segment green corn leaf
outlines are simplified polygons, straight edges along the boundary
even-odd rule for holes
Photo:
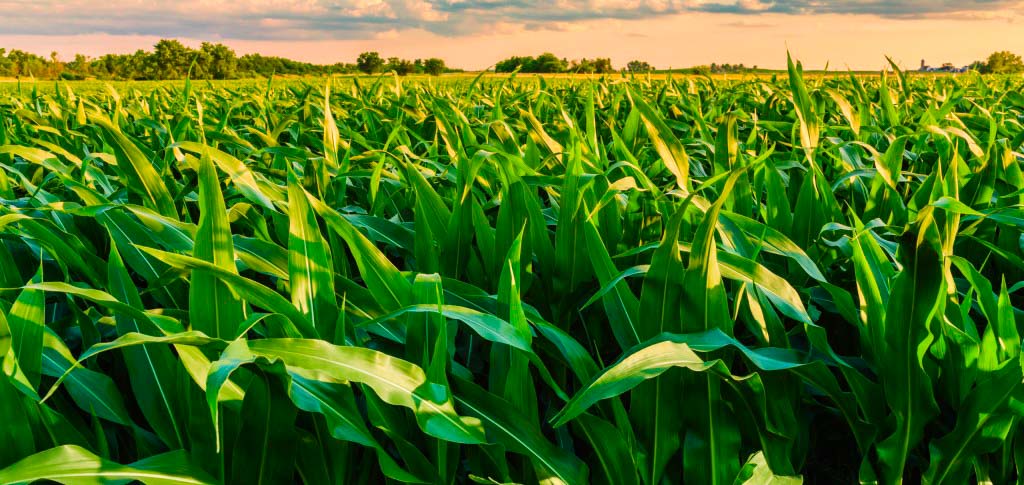
[[[37,453],[0,470],[0,482],[14,484],[25,484],[43,480],[80,484],[97,484],[135,480],[149,484],[165,485],[178,484],[211,484],[217,481],[189,462],[187,455],[180,450],[150,457],[128,465],[121,465],[101,458],[79,446],[63,445]]]
[[[586,246],[596,275],[602,286],[600,297],[595,294],[584,306],[588,306],[601,297],[602,303],[612,325],[612,330],[619,344],[623,349],[631,347],[640,342],[638,317],[640,301],[621,278],[616,277],[617,269],[603,242],[597,229],[589,219],[585,224],[584,231],[586,238]]]
[[[681,308],[684,272],[677,241],[685,210],[685,206],[677,210],[670,221],[660,244],[652,257],[650,269],[644,279],[640,300],[639,320],[641,324],[640,337],[646,340],[666,331],[680,331],[679,310]],[[646,383],[638,388],[631,398],[631,419],[636,422],[638,435],[647,447],[649,458],[641,475],[646,481],[658,482],[671,456],[677,452],[681,445],[682,415],[669,411],[676,401],[674,397],[681,392],[680,382],[674,378]]]
[[[247,386],[245,396],[241,406],[240,417],[244,423],[237,437],[235,446],[231,453],[231,483],[245,484],[262,483],[283,483],[293,478],[297,439],[295,425],[297,411],[285,394],[276,390],[275,380],[260,372]]]
[[[307,192],[306,195],[312,208],[323,218],[329,227],[344,239],[355,259],[361,275],[376,299],[385,309],[394,310],[405,305],[410,301],[411,285],[400,273],[396,267],[361,233],[341,215]]]
[[[109,138],[118,161],[118,167],[130,183],[129,187],[141,195],[146,204],[164,216],[177,219],[177,210],[170,192],[151,162],[139,148],[112,122],[104,116],[90,116],[90,121],[100,127]]]
[[[811,364],[800,359],[798,354],[792,351],[777,348],[751,349],[716,328],[705,332],[689,334],[676,334],[666,333],[645,342],[629,350],[614,364],[605,369],[573,397],[553,419],[554,426],[562,426],[601,400],[620,395],[645,381],[659,376],[674,367],[685,368],[697,373],[709,371],[719,377],[727,378],[731,376],[727,366],[720,360],[706,360],[698,356],[696,352],[709,353],[730,347],[740,351],[750,364],[761,370],[771,372],[795,370]]]
[[[334,282],[334,272],[329,247],[321,234],[314,213],[310,208],[303,189],[299,185],[296,177],[292,173],[289,177],[289,197],[288,214],[289,218],[288,257],[288,265],[292,304],[301,311],[317,330],[320,335],[331,337],[335,334],[334,328],[338,313]]]
[[[11,349],[12,339],[10,328],[6,315],[1,309],[0,311],[0,356],[6,356]]]
[[[355,347],[334,346],[322,341],[298,339],[267,339],[250,342],[249,349],[255,355],[282,361],[290,372],[303,378],[335,383],[360,382],[372,388],[379,397],[389,404],[406,407],[414,411],[421,428],[431,435],[454,442],[471,444],[484,442],[479,420],[457,416],[444,387],[428,383],[422,369],[410,363],[370,349]]]
[[[331,108],[331,102],[330,83],[329,81],[324,90],[324,105],[323,114],[324,118],[323,127],[324,132],[323,137],[324,153],[328,168],[336,170],[339,166],[338,149],[341,142],[339,132]]]
[[[1006,440],[1013,426],[1014,406],[1011,402],[1021,400],[1024,389],[1024,377],[1019,359],[1013,359],[998,370],[980,380],[967,398],[958,415],[956,425],[950,433],[936,440],[931,448],[931,458],[924,478],[929,483],[936,484],[961,482],[969,478],[973,458],[993,451]]]
[[[813,151],[817,148],[820,134],[820,124],[817,111],[811,99],[805,83],[802,65],[799,61],[795,64],[787,51],[787,61],[789,81],[796,113],[800,123],[800,142],[809,160]]]
[[[76,366],[77,362],[62,341],[51,331],[44,336],[45,346],[42,357],[43,373],[50,377],[61,377],[67,375],[63,379],[71,397],[82,410],[103,419],[123,425],[131,425],[132,421],[114,380],[105,374]]]
[[[206,154],[212,159],[219,169],[225,172],[230,178],[233,186],[237,188],[249,201],[271,211],[277,210],[273,202],[283,202],[283,198],[275,192],[268,192],[264,186],[260,184],[253,171],[240,160],[220,150],[196,142],[183,141],[176,143],[181,149],[198,154]]]
[[[25,288],[20,293],[8,313],[7,321],[10,337],[10,349],[14,358],[20,372],[24,373],[33,388],[38,387],[40,381],[45,323],[45,292],[29,288]],[[36,283],[43,277],[41,269],[33,279]]]
[[[255,305],[284,316],[293,325],[285,332],[297,336],[317,337],[317,332],[310,321],[294,306],[280,295],[269,288],[254,281],[204,261],[194,258],[145,247],[138,247],[145,253],[153,256],[175,268],[187,271],[198,269],[206,271],[227,284],[239,296]]]
[[[587,466],[576,457],[549,442],[537,428],[529,424],[530,420],[507,402],[469,382],[456,380],[456,402],[470,414],[479,417],[487,432],[488,437],[504,445],[509,449],[527,456],[536,464],[565,483],[585,483],[588,472]]]
[[[195,258],[212,264],[229,273],[236,273],[234,252],[227,212],[214,166],[206,152],[200,159],[199,182],[199,194],[200,216],[193,252]],[[245,319],[244,302],[231,290],[227,284],[205,270],[199,269],[193,271],[189,289],[189,318],[192,328],[215,338],[234,339],[239,323]]]
[[[942,300],[944,281],[941,275],[941,258],[934,246],[938,240],[937,228],[926,218],[916,234],[912,232],[905,235],[907,251],[904,255],[903,270],[896,278],[886,311],[886,317],[883,335],[887,343],[886,355],[879,357],[882,362],[883,384],[889,405],[895,417],[896,426],[892,433],[877,445],[883,476],[890,480],[897,480],[903,476],[906,463],[912,448],[922,439],[924,427],[937,412],[932,383],[923,367],[924,353],[934,338],[932,331],[932,320]]]
[[[639,479],[633,451],[620,431],[610,423],[589,414],[582,414],[573,419],[574,427],[583,435],[597,457],[597,462],[593,468],[593,473],[602,472],[607,484],[639,484]]]
[[[359,412],[354,394],[348,385],[335,384],[308,379],[293,375],[289,392],[292,400],[298,408],[308,412],[315,412],[323,414],[327,420],[331,436],[336,439],[348,441],[373,449],[377,457],[380,468],[385,475],[396,480],[412,483],[427,483],[424,479],[417,476],[404,469],[389,455],[387,451],[368,429]]]
[[[798,485],[803,483],[803,477],[778,475],[771,470],[764,456],[763,452],[757,452],[749,458],[742,468],[736,479],[735,483],[746,485]]]
[[[630,92],[630,97],[644,123],[653,144],[667,169],[674,175],[678,188],[687,193],[690,189],[690,159],[681,143],[659,113],[640,96]]]

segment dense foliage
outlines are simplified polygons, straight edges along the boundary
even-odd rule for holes
[[[592,59],[584,58],[570,61],[564,58],[559,58],[551,53],[544,53],[536,57],[528,56],[514,56],[497,62],[494,67],[494,72],[503,73],[521,72],[526,73],[568,73],[591,74],[604,74],[616,72],[609,57]],[[644,63],[648,71],[653,69]]]
[[[561,59],[551,53],[544,53],[536,57],[528,56],[514,56],[497,62],[494,67],[495,72],[502,73],[522,72],[527,73],[569,73],[600,74],[616,72],[609,58],[600,58],[590,59],[584,58],[570,61],[566,59]]]
[[[637,60],[633,60],[627,63],[626,70],[631,72],[638,73],[650,72],[655,70],[653,66],[645,61]]]
[[[807,77],[793,64],[787,80],[716,83],[709,79],[495,80],[409,83],[393,77],[323,86],[267,84],[203,88],[166,83],[150,91],[55,92],[0,96],[0,459],[0,482],[136,479],[156,483],[380,483],[729,483],[848,482],[1007,483],[1022,477],[1024,378],[1021,363],[1024,256],[1023,97],[1021,78],[966,76]]]
[[[713,64],[696,66],[690,68],[689,72],[693,74],[705,75],[710,74],[729,74],[755,72],[758,70],[757,66],[748,67],[741,63],[739,64],[732,64],[726,63],[722,64],[712,63]]]
[[[71,61],[63,62],[55,51],[47,58],[16,49],[9,52],[0,47],[0,76],[77,80],[92,78],[110,80],[160,80],[197,79],[218,80],[286,75],[305,76],[338,74],[394,72],[400,75],[415,74],[437,75],[453,71],[439,58],[408,60],[392,57],[386,61],[376,52],[362,53],[355,64],[342,62],[324,65],[253,53],[239,56],[229,47],[219,43],[203,42],[198,49],[193,49],[176,40],[164,39],[156,43],[152,51],[139,50],[130,54],[108,54],[92,59],[80,54]],[[379,61],[367,66],[364,59]]]
[[[19,77],[71,80],[97,79],[106,80],[180,80],[185,78],[211,80],[241,79],[279,75],[290,76],[319,76],[335,74],[372,74],[393,72],[399,75],[420,74],[436,75],[462,71],[448,66],[442,58],[408,59],[394,57],[385,58],[375,51],[361,53],[353,63],[316,64],[254,53],[238,56],[230,47],[219,43],[203,42],[197,50],[172,39],[162,39],[155,44],[152,51],[140,50],[130,54],[107,54],[93,59],[79,53],[70,61],[62,60],[56,51],[46,57],[21,50],[0,48],[0,77]],[[570,60],[551,53],[544,53],[537,56],[513,56],[497,62],[493,67],[496,73],[560,73],[605,74],[617,72],[610,58],[585,58]],[[973,62],[968,68],[984,74],[1012,74],[1024,72],[1024,63],[1020,56],[1008,51],[993,52],[986,60]],[[677,70],[662,71],[705,75],[759,72],[758,66],[747,67],[742,64],[713,63]],[[633,73],[644,73],[657,70],[646,61],[632,60],[623,69]]]
[[[985,73],[1006,74],[1024,73],[1024,61],[1021,56],[1008,51],[993,52],[984,62],[979,61],[977,65],[979,72]]]

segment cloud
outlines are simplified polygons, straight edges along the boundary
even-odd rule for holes
[[[913,18],[938,17],[962,13],[984,12],[998,10],[1019,10],[1024,8],[1024,3],[1019,0],[864,0],[857,1],[836,0],[740,0],[733,2],[710,2],[698,6],[696,10],[718,13],[752,14],[771,13],[794,14],[864,14],[892,18]]]
[[[377,32],[395,29],[423,28],[448,22],[447,14],[438,10],[435,3],[422,0],[243,0],[236,1],[182,0],[171,2],[144,0],[113,0],[97,1],[75,0],[0,0],[0,34],[15,35],[61,35],[78,34],[149,35],[169,37],[256,39],[367,39]]]
[[[777,27],[777,24],[772,22],[763,22],[758,20],[745,18],[743,18],[733,21],[722,24],[722,25],[729,27],[745,29],[765,29]]]
[[[1023,0],[863,0],[528,0],[181,0],[174,2],[150,0],[0,0],[0,35],[74,35],[85,34],[140,35],[213,39],[282,40],[343,39],[369,39],[415,29],[445,36],[543,30],[564,31],[579,29],[581,23],[590,20],[635,20],[698,12],[754,16],[770,13],[800,15],[827,14],[865,14],[891,18],[941,17],[957,14],[967,18],[989,18],[993,12],[1021,12]]]

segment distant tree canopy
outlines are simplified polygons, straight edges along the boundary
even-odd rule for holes
[[[0,76],[74,80],[90,78],[124,80],[149,80],[182,79],[189,75],[192,79],[230,79],[259,76],[286,75],[374,74],[394,72],[399,75],[420,74],[438,75],[452,71],[441,58],[415,59],[411,60],[394,57],[385,58],[373,51],[361,53],[354,63],[314,64],[280,57],[251,54],[239,56],[228,46],[218,43],[203,42],[196,50],[175,39],[162,39],[155,44],[152,51],[138,50],[129,54],[107,54],[93,59],[80,54],[68,61],[61,60],[56,52],[51,52],[48,57],[21,50],[0,48]],[[609,58],[579,59],[570,61],[550,53],[543,53],[537,56],[513,56],[495,63],[495,71],[501,73],[519,72],[528,73],[589,73],[602,74],[616,72]],[[1021,56],[1007,51],[993,52],[986,60],[975,61],[968,68],[983,73],[1008,74],[1024,72],[1024,61]],[[694,74],[737,73],[757,70],[757,66],[748,67],[743,64],[713,63],[683,70]],[[625,65],[625,70],[634,73],[650,72],[656,70],[649,62],[633,59]]]
[[[976,71],[983,73],[987,71],[988,65],[986,61],[974,61],[968,66],[968,69]]]
[[[1021,56],[1008,51],[998,51],[991,54],[984,60],[975,61],[967,66],[968,69],[976,71],[983,74],[1012,74],[1024,72],[1024,61]]]
[[[366,74],[371,74],[379,72],[384,68],[384,61],[377,52],[364,52],[359,55],[356,61],[357,68],[362,72]]]
[[[649,72],[654,70],[652,65],[645,61],[635,60],[631,60],[627,65],[627,70],[634,73],[641,72]]]
[[[595,73],[599,74],[616,72],[615,71],[609,58],[604,58],[588,59],[584,58],[572,62],[569,66],[568,71],[576,73]]]
[[[47,59],[38,55],[16,49],[9,51],[0,47],[0,73],[5,73],[11,76],[26,76],[53,77],[59,75],[59,72],[51,72],[53,67]]]
[[[732,64],[726,63],[722,64],[712,63],[708,68],[711,73],[735,73],[746,72],[756,68],[756,66],[752,68],[748,67],[741,63],[739,64]]]
[[[384,66],[385,71],[394,72],[399,75],[407,75],[415,72],[416,66],[413,61],[402,59],[395,57],[388,58],[388,63]]]
[[[447,70],[445,63],[445,61],[439,58],[429,58],[423,62],[424,72],[431,75],[439,75]]]
[[[708,75],[712,73],[711,67],[707,65],[701,65],[690,68],[690,73],[700,75]]]
[[[495,72],[504,73],[519,71],[525,73],[553,73],[576,72],[598,72],[593,70],[589,71],[574,71],[571,67],[569,61],[564,58],[560,59],[552,53],[544,53],[536,57],[528,56],[514,56],[501,61],[495,64]],[[608,70],[602,72],[612,72],[610,59],[599,59],[592,61],[583,59],[574,63],[575,66],[582,66],[585,62],[588,69],[595,69],[596,62],[600,61],[607,64]]]
[[[1024,72],[1024,61],[1021,56],[1007,51],[993,52],[988,58],[985,64],[985,68],[982,72],[998,74],[1008,74]]]
[[[409,60],[392,57],[385,60],[376,52],[361,53],[355,63],[315,64],[279,57],[250,54],[239,56],[230,48],[222,44],[205,42],[197,49],[189,47],[177,40],[163,39],[155,44],[152,51],[139,50],[130,54],[108,54],[93,59],[80,54],[70,61],[61,61],[55,52],[46,57],[24,51],[0,49],[0,76],[74,80],[90,78],[124,80],[151,80],[182,79],[189,75],[192,79],[230,79],[259,76],[284,75],[327,75],[334,74],[395,72],[400,75],[415,74],[439,75],[451,71],[442,59],[436,58]]]
[[[408,60],[395,57],[390,57],[385,60],[376,52],[364,52],[357,57],[356,67],[360,72],[368,74],[393,72],[401,76],[412,74],[422,74],[439,75],[450,70],[442,59],[436,58]]]
[[[238,67],[239,77],[246,77],[257,75],[266,77],[273,75],[318,75],[348,73],[356,72],[355,64],[339,63],[328,65],[319,65],[297,61],[285,58],[272,56],[264,56],[260,54],[245,54],[238,59]]]

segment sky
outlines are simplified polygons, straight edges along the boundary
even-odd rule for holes
[[[193,47],[203,41],[222,42],[241,54],[255,52],[317,63],[352,62],[360,52],[374,50],[386,57],[418,58],[443,57],[449,65],[479,71],[510,55],[533,55],[549,51],[568,59],[610,57],[617,67],[637,58],[660,68],[693,66],[715,62],[774,68],[784,68],[787,48],[810,69],[881,69],[887,54],[907,68],[916,68],[922,59],[932,66],[947,62],[962,66],[1000,49],[1024,54],[1024,0],[503,0],[100,0],[0,0],[0,47],[21,49],[45,55],[55,50],[65,60],[79,53],[91,56],[148,49],[160,38],[176,38]]]

